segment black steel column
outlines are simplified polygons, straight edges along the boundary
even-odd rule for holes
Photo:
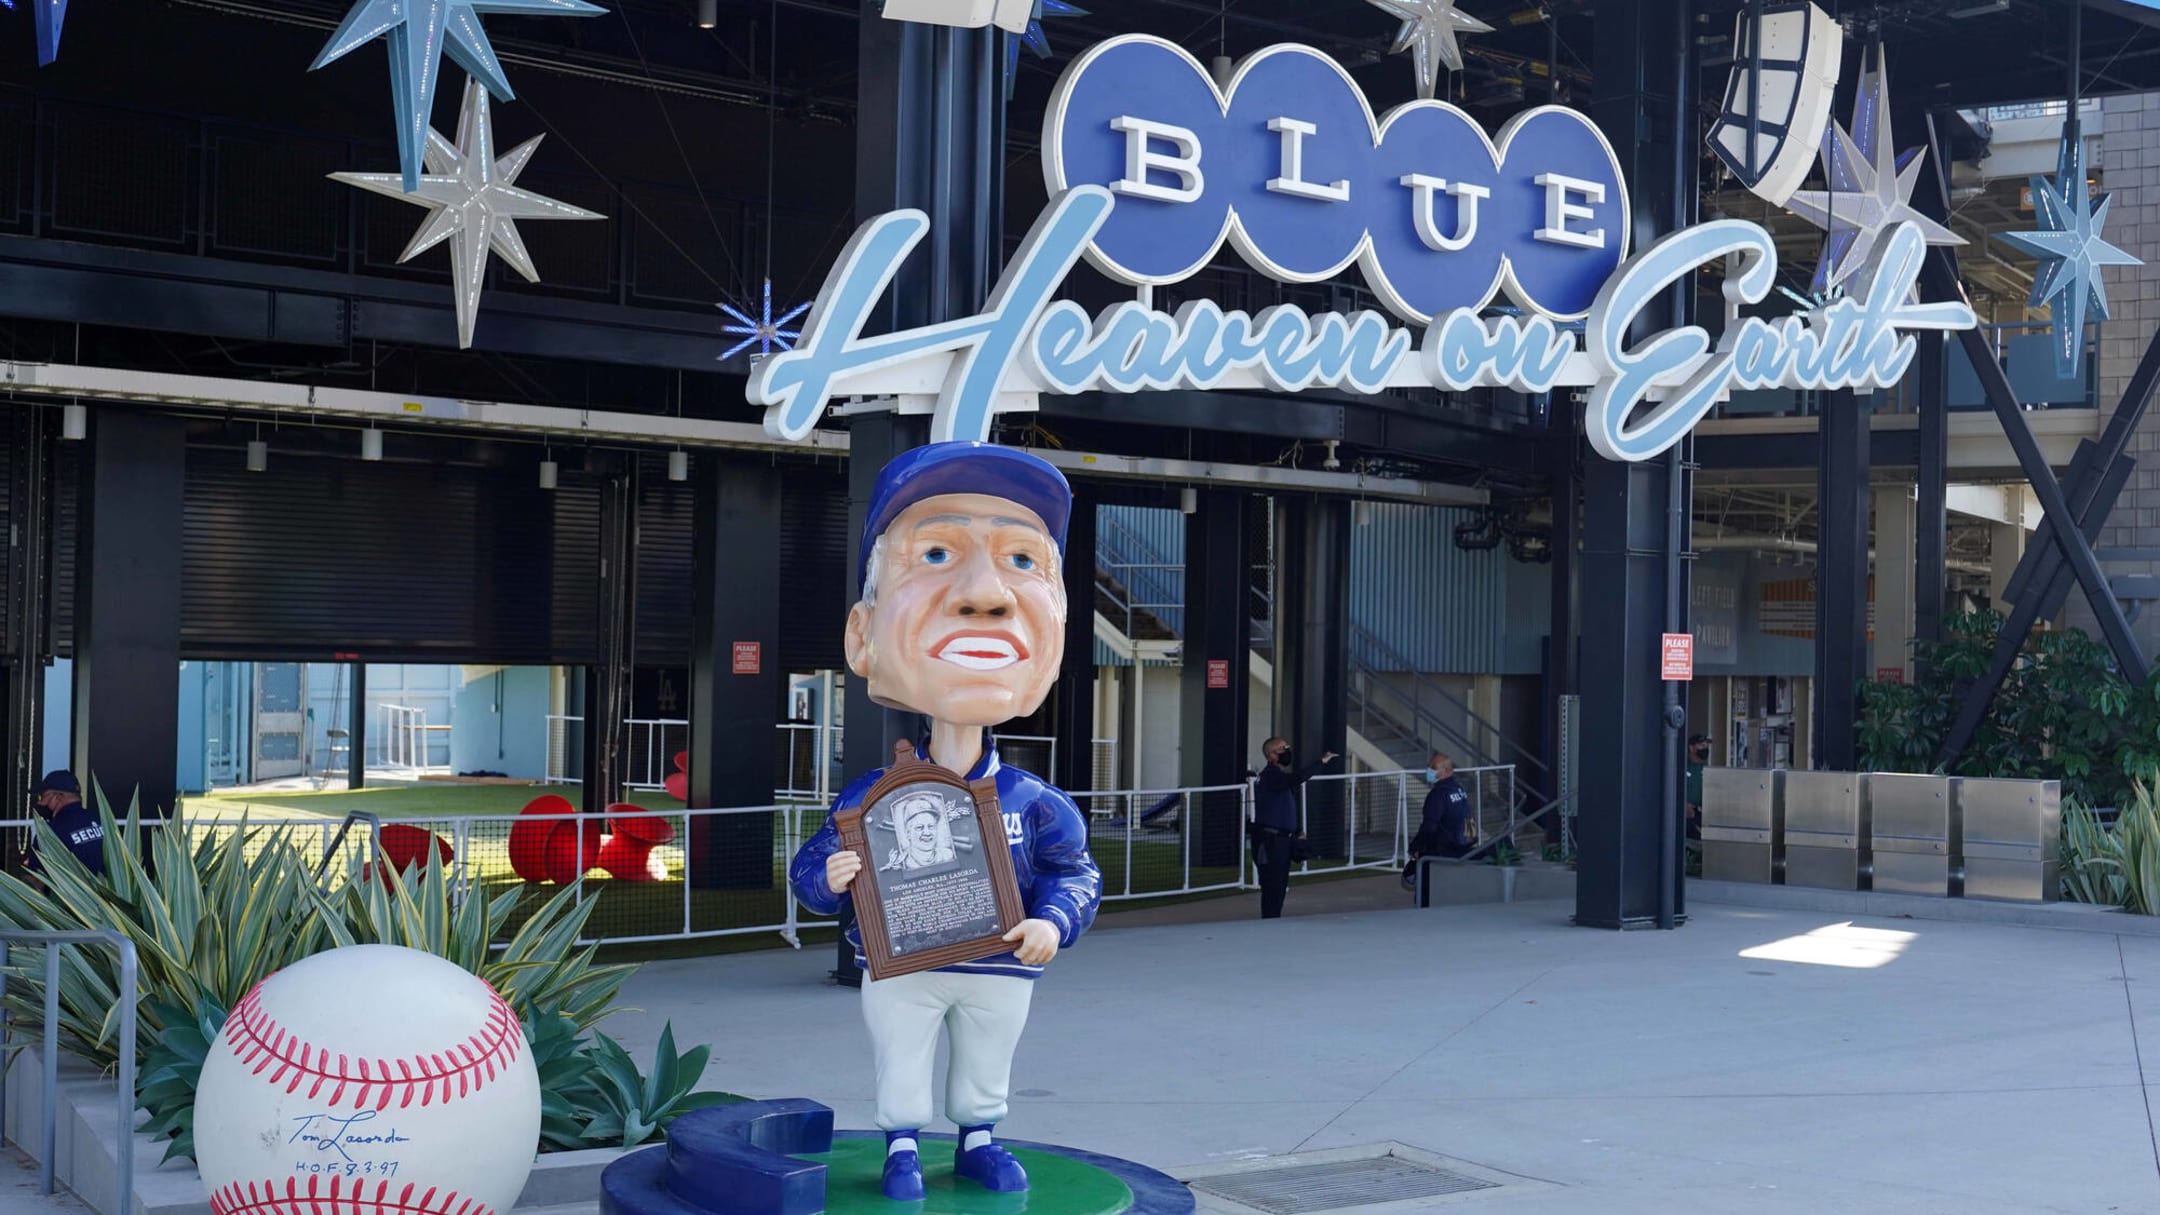
[[[877,413],[856,419],[850,427],[849,503],[849,580],[851,605],[862,598],[856,540],[861,534],[878,474],[893,457],[925,441],[928,429],[924,420]],[[850,672],[844,687],[842,748],[843,772],[848,782],[890,763],[892,741],[899,738],[919,739],[926,730],[918,713],[885,708],[870,699],[866,681]]]
[[[714,454],[698,460],[693,527],[693,606],[690,687],[689,801],[693,807],[749,807],[767,805],[773,801],[785,680],[779,661],[780,622],[786,591],[781,562],[782,475],[779,469],[761,458],[728,460]],[[757,814],[693,819],[689,862],[693,885],[764,889],[773,883],[773,815]]]
[[[1096,506],[1092,499],[1077,492],[1069,527],[1063,569],[1067,603],[1063,661],[1059,680],[1052,692],[1056,762],[1054,771],[1042,774],[1062,789],[1076,793],[1093,789],[1093,757],[1095,673],[1094,653]]]
[[[1308,497],[1278,498],[1277,612],[1273,732],[1291,741],[1298,767],[1312,764],[1325,752],[1347,750],[1349,558],[1352,506],[1347,499]],[[1306,786],[1307,827],[1315,856],[1336,856],[1343,844],[1344,784],[1332,782]],[[1336,774],[1344,770],[1340,764],[1327,770]]]
[[[1918,333],[1918,351],[1911,373],[1920,425],[1915,528],[1914,641],[1939,642],[1942,638],[1942,622],[1948,608],[1947,543],[1948,419],[1946,338],[1939,330]],[[1923,111],[1919,117],[1928,136],[1928,158],[1913,205],[1921,214],[1947,224],[1949,208],[1946,149],[1937,134],[1932,117]]]
[[[920,208],[931,220],[931,231],[905,265],[865,329],[872,333],[925,325],[978,312],[1003,260],[1004,37],[998,29],[964,30],[882,19],[881,0],[864,0],[858,31],[858,106],[856,118],[856,213],[859,218],[902,208]],[[926,419],[870,413],[851,423],[850,535],[859,536],[874,480],[889,459],[927,440]],[[919,717],[875,706],[859,678],[848,679],[845,700],[844,771],[850,779],[887,764],[893,738],[920,734]],[[851,571],[850,591],[861,591]]]
[[[11,525],[6,562],[6,598],[0,617],[6,621],[5,662],[7,677],[4,727],[6,761],[2,788],[17,793],[33,788],[42,773],[38,771],[43,730],[45,658],[49,645],[48,621],[51,508],[51,452],[46,421],[51,410],[16,407],[12,416],[8,516]]]
[[[1248,497],[1241,492],[1211,489],[1198,491],[1197,512],[1186,518],[1181,693],[1182,782],[1190,786],[1240,785],[1245,779],[1249,763],[1250,662]],[[1198,816],[1198,834],[1193,838],[1194,864],[1211,868],[1239,864],[1239,815],[1222,813],[1212,804]]]
[[[93,411],[85,453],[77,547],[73,682],[74,768],[81,780],[99,782],[118,813],[138,797],[145,818],[170,815],[175,804],[178,715],[186,423],[180,417],[106,406]]]
[[[625,767],[634,646],[636,513],[638,496],[636,460],[616,462],[596,453],[602,480],[599,527],[600,560],[596,596],[601,633],[599,663],[589,669],[584,718],[583,811],[596,814],[621,798]],[[764,528],[776,531],[777,515]]]
[[[1547,657],[1546,760],[1554,785],[1544,791],[1546,798],[1558,797],[1562,766],[1562,728],[1559,699],[1575,692],[1577,667],[1575,576],[1579,562],[1581,470],[1580,406],[1569,393],[1555,394],[1551,408],[1552,503],[1550,613]],[[1557,820],[1545,823],[1549,839],[1557,836]]]
[[[1585,468],[1583,586],[1597,589],[1601,607],[1582,622],[1580,787],[1585,791],[1577,816],[1578,889],[1576,923],[1615,929],[1677,922],[1682,912],[1679,869],[1665,843],[1676,831],[1678,759],[1669,741],[1681,722],[1664,720],[1665,690],[1660,676],[1659,637],[1668,624],[1671,509],[1687,510],[1685,477],[1676,477],[1667,460],[1631,465],[1590,457]],[[1630,184],[1636,249],[1696,219],[1697,120],[1692,108],[1694,25],[1692,0],[1601,0],[1595,10],[1598,27],[1594,116],[1622,159]],[[1690,285],[1683,283],[1639,317],[1635,337],[1687,323],[1693,310]]]
[[[367,664],[363,659],[352,662],[351,686],[352,690],[348,718],[349,771],[348,775],[349,789],[356,790],[363,788],[365,783],[368,711],[367,713]]]
[[[1820,532],[1817,559],[1812,768],[1834,771],[1857,771],[1856,699],[1860,682],[1867,677],[1868,547],[1870,510],[1869,463],[1869,426],[1862,400],[1849,390],[1826,393],[1819,423],[1822,454],[1818,475]]]

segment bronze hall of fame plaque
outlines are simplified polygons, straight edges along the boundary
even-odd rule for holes
[[[895,765],[868,793],[859,807],[839,812],[834,820],[842,845],[863,859],[863,868],[850,888],[871,979],[881,980],[993,956],[1013,948],[1002,938],[1024,919],[1003,818],[992,778],[970,783],[939,765],[918,760]]]

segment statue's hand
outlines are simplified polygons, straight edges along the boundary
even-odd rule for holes
[[[1017,943],[1016,955],[1022,963],[1038,966],[1048,964],[1059,951],[1060,934],[1056,926],[1042,919],[1025,919],[1002,938],[1006,943]]]
[[[842,850],[829,855],[826,862],[826,881],[829,888],[836,895],[846,891],[862,868],[862,858],[854,851]]]

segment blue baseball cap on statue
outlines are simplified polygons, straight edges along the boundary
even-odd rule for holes
[[[1063,559],[1072,504],[1071,488],[1062,473],[1042,458],[1024,450],[986,443],[969,441],[937,443],[913,449],[895,458],[881,471],[869,506],[858,550],[858,578],[865,576],[872,547],[894,520],[914,504],[935,497],[954,494],[983,494],[1007,499],[1029,509],[1042,520]]]

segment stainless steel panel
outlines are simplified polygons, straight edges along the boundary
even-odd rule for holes
[[[1846,890],[1859,889],[1860,853],[1854,848],[1797,846],[1788,843],[1785,852],[1784,885]]]
[[[1706,829],[1703,851],[1701,877],[1706,880],[1770,884],[1773,879],[1773,852],[1767,838],[1758,843],[1711,839]]]
[[[1892,852],[1947,857],[1950,853],[1952,824],[1950,782],[1946,777],[1878,773],[1867,775],[1867,800],[1871,825],[1870,842],[1880,870],[1881,853]]]
[[[2033,862],[1968,858],[1964,867],[1964,893],[1966,897],[2031,902],[2051,902],[2059,898],[2060,870],[2057,861]]]
[[[2059,897],[2058,849],[2061,825],[2060,782],[1962,778],[1953,783],[1954,815],[1961,828],[1959,856],[1965,876],[1965,896],[2033,902],[2051,902]]]
[[[1780,771],[1712,767],[1705,770],[1703,785],[1703,823],[1706,833],[1712,828],[1730,828],[1768,832],[1775,829],[1779,804],[1777,796],[1784,774]]]
[[[1950,860],[1947,852],[1930,855],[1912,852],[1885,851],[1879,846],[1873,855],[1872,886],[1873,891],[1945,897],[1949,894]]]
[[[1782,823],[1782,771],[1752,769],[1710,768],[1704,770],[1702,876],[1707,880],[1735,881],[1768,884],[1773,882],[1778,830]]]

